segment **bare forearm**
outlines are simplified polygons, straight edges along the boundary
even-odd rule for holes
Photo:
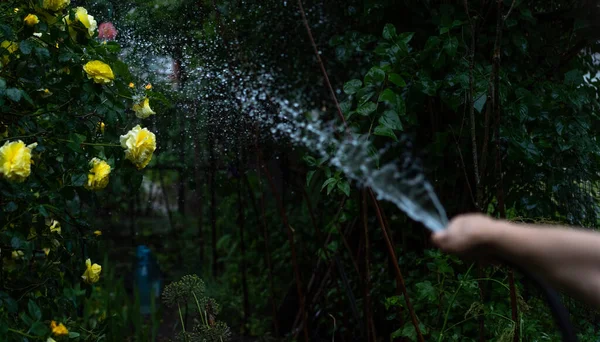
[[[502,256],[512,263],[520,265],[527,270],[545,278],[556,286],[568,292],[573,296],[583,299],[600,308],[600,234],[590,231],[560,227],[546,227],[526,225],[518,225],[501,221],[496,221],[497,226],[490,232],[489,244],[496,254]]]

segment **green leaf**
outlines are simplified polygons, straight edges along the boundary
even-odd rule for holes
[[[403,44],[408,44],[412,39],[414,35],[414,32],[404,32],[399,35],[399,41],[405,43]]]
[[[387,23],[389,24],[386,24],[383,30],[383,38],[387,40],[393,40],[397,35],[396,29],[394,25]]]
[[[400,74],[392,73],[388,75],[388,77],[389,81],[396,85],[400,87],[405,87],[406,85],[406,83]]]
[[[377,125],[374,130],[374,135],[383,136],[389,137],[396,141],[397,141],[397,138],[395,134],[392,129],[381,124]]]
[[[39,213],[43,216],[45,217],[49,217],[49,215],[46,209],[43,205],[40,205],[38,208]]]
[[[389,105],[391,109],[395,111],[399,114],[405,114],[406,108],[404,101],[400,95],[396,93],[389,88],[384,90],[381,94],[379,98],[379,102],[384,102]]]
[[[9,313],[13,314],[17,312],[18,308],[17,302],[6,293],[1,291],[0,292],[0,301],[1,299],[3,305],[2,306],[7,308]]]
[[[108,43],[104,45],[108,51],[115,53],[117,53],[121,51],[121,47],[118,43],[114,42],[108,42]]]
[[[18,205],[14,202],[11,201],[5,205],[4,210],[6,212],[13,212],[17,210],[18,209]]]
[[[362,87],[362,81],[358,79],[354,79],[345,83],[343,87],[343,91],[347,94],[349,95],[354,94]]]
[[[330,195],[331,191],[334,189],[337,182],[338,181],[330,183],[329,183],[327,187],[327,195]]]
[[[313,157],[309,155],[305,155],[303,158],[304,161],[310,166],[315,166],[317,163],[316,159]]]
[[[398,113],[392,110],[388,110],[383,113],[383,114],[379,119],[379,123],[385,127],[386,127],[393,130],[403,130],[403,127],[399,117]]]
[[[75,152],[80,152],[81,150],[81,143],[82,143],[86,140],[86,136],[76,133],[70,133],[69,138],[70,142],[69,142],[65,145]]]
[[[20,249],[21,245],[22,245],[22,241],[19,237],[15,236],[11,239],[11,247],[14,249]]]
[[[437,297],[437,292],[430,281],[424,281],[416,284],[418,298],[423,299],[425,299],[429,301],[434,301]]]
[[[479,96],[474,102],[473,104],[475,109],[480,113],[482,112],[483,108],[484,107],[487,100],[487,95],[484,93],[483,93],[479,95]]]
[[[396,93],[390,89],[388,88],[386,88],[380,95],[378,99],[378,102],[386,102],[393,105],[396,101]]]
[[[28,311],[30,316],[36,321],[40,321],[42,317],[42,314],[40,309],[36,303],[30,299],[28,303]]]
[[[578,85],[582,83],[583,81],[583,74],[580,70],[576,69],[574,69],[565,73],[564,83],[568,85]]]
[[[6,96],[10,99],[15,102],[19,102],[21,99],[22,94],[20,90],[16,88],[8,88],[6,91]]]
[[[82,173],[80,174],[76,174],[72,175],[71,179],[72,185],[76,187],[83,186],[85,183],[87,179],[87,175]]]
[[[348,197],[350,196],[350,186],[348,182],[346,181],[341,181],[337,183],[337,188],[341,191]]]
[[[43,336],[47,335],[50,331],[48,327],[42,322],[36,322],[31,325],[29,332],[35,336]]]
[[[444,34],[449,32],[450,28],[448,27],[442,27],[441,29],[440,27],[439,34]]]
[[[437,48],[441,41],[437,36],[430,36],[426,42],[424,49],[425,50],[432,50]]]
[[[21,312],[19,315],[19,318],[28,326],[33,326],[31,325],[35,322],[24,312]]]
[[[69,335],[70,340],[71,339],[75,338],[80,337],[80,334],[76,332],[70,331],[68,337]]]
[[[32,51],[35,45],[32,41],[28,40],[23,40],[22,42],[21,40],[19,47],[20,47],[20,51],[25,55],[29,55]]]
[[[50,58],[50,54],[48,50],[49,49],[38,47],[36,48],[35,49],[35,53],[40,59],[45,60],[49,59]]]
[[[4,91],[6,88],[6,81],[2,78],[0,78],[0,90]]]
[[[445,44],[444,47],[445,52],[450,56],[453,57],[456,55],[459,43],[457,38],[453,36],[448,39]]]
[[[377,107],[377,106],[375,103],[371,102],[366,102],[357,109],[357,113],[364,116],[367,116],[376,111]]]
[[[34,105],[35,105],[33,101],[29,95],[23,90],[21,90],[21,94],[24,99],[30,104],[33,106]]]
[[[312,179],[314,175],[316,172],[316,170],[312,170],[314,171],[309,171],[307,174],[307,178],[306,178],[307,183],[307,187],[309,187]]]
[[[60,54],[59,54],[58,58],[59,62],[63,63],[71,60],[75,55],[69,52],[64,52]]]
[[[341,109],[343,114],[348,114],[352,109],[352,101],[342,101],[344,102],[340,102],[340,109]]]
[[[365,85],[369,85],[376,86],[380,85],[385,79],[385,73],[381,68],[374,66],[369,70],[365,76],[364,81]]]
[[[360,89],[356,94],[356,95],[358,103],[359,106],[370,100],[375,94],[371,87],[367,87]]]
[[[334,178],[330,178],[326,180],[323,184],[321,190],[322,191],[323,189],[331,184],[335,183],[338,180]]]
[[[421,88],[422,92],[427,95],[431,96],[435,96],[437,92],[437,84],[431,78],[424,76],[426,77],[422,77],[419,81]]]

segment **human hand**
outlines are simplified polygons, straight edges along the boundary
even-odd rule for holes
[[[444,252],[466,255],[475,255],[484,256],[492,253],[491,245],[493,241],[492,234],[495,232],[498,225],[498,221],[493,219],[488,216],[480,214],[464,214],[453,218],[445,230],[432,235],[432,242]]]

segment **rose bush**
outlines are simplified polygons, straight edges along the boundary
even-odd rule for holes
[[[151,128],[141,128],[140,119],[146,119],[144,126],[150,125],[149,116],[155,114],[148,103],[155,93],[149,89],[137,89],[129,84],[141,82],[131,75],[126,64],[119,60],[120,45],[107,40],[117,34],[114,26],[109,27],[110,31],[99,38],[94,14],[83,7],[71,7],[68,0],[45,0],[41,1],[0,1],[0,161],[0,341],[63,340],[112,340],[103,324],[114,326],[110,321],[117,314],[107,315],[105,309],[95,309],[102,317],[92,317],[87,308],[98,301],[94,288],[103,282],[103,264],[91,262],[100,258],[98,244],[104,227],[94,227],[94,204],[117,193],[132,193],[138,189],[142,180],[141,170],[151,163],[158,144]],[[128,184],[126,189],[120,188],[120,184]]]

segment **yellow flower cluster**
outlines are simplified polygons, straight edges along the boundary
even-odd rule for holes
[[[96,31],[98,26],[96,21],[93,16],[89,15],[87,11],[84,7],[77,7],[75,10],[75,17],[74,21],[71,20],[69,15],[66,15],[63,20],[69,28],[69,33],[72,39],[76,41],[78,31],[85,32],[87,38],[92,38]]]
[[[100,277],[101,270],[101,266],[97,264],[96,263],[92,264],[90,259],[86,259],[86,269],[83,275],[82,274],[82,278],[86,283],[91,284],[98,282],[98,281]]]
[[[28,14],[24,19],[24,21],[25,25],[29,26],[33,26],[39,23],[40,22],[38,16],[34,14]]]
[[[17,182],[22,182],[30,175],[32,162],[31,157],[31,151],[37,146],[37,142],[26,146],[23,141],[20,140],[12,142],[7,141],[0,149],[0,175],[10,181]]]
[[[0,55],[2,55],[2,63],[4,64],[8,64],[10,60],[10,55],[14,54],[18,49],[19,47],[18,43],[6,40],[1,43],[0,44]]]
[[[109,175],[111,171],[110,165],[105,161],[101,160],[97,158],[93,158],[90,162],[91,168],[88,175],[88,181],[84,185],[85,188],[89,190],[99,190],[104,189],[108,185],[109,181]]]
[[[69,332],[67,328],[61,323],[57,324],[55,321],[51,321],[50,327],[53,335],[56,336],[65,336],[69,334]]]
[[[151,108],[149,104],[149,100],[146,96],[140,103],[134,104],[132,109],[133,109],[135,113],[138,118],[144,119],[152,115],[156,114]]]
[[[50,232],[55,233],[61,234],[62,230],[61,231],[61,226],[59,222],[55,220],[51,220],[49,228],[50,230]]]
[[[95,83],[106,84],[111,83],[115,77],[111,67],[107,64],[101,61],[97,60],[93,60],[85,64],[83,68],[87,75],[88,79],[93,79]]]
[[[144,169],[152,159],[153,153],[156,149],[156,138],[154,134],[147,129],[137,125],[125,135],[120,136],[120,142],[122,147],[125,148],[125,157],[133,163],[138,169]]]

